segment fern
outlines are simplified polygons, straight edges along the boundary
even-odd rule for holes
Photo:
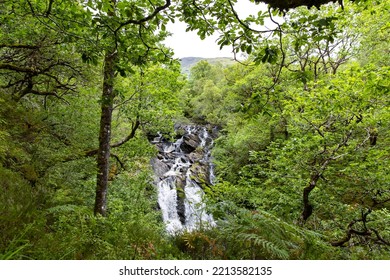
[[[238,238],[244,241],[250,241],[250,244],[255,246],[257,248],[261,248],[267,251],[267,253],[271,256],[281,259],[288,259],[289,255],[288,251],[278,246],[280,244],[277,244],[271,241],[265,239],[261,236],[257,234],[252,234],[242,233],[237,235]]]
[[[287,223],[272,215],[264,211],[257,211],[253,212],[242,209],[238,209],[234,216],[221,222],[221,236],[225,236],[226,243],[228,244],[228,250],[233,250],[235,255],[241,258],[286,259],[297,258],[297,255],[301,254],[307,245],[319,241],[321,236],[312,232]]]

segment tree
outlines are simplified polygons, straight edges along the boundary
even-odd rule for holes
[[[97,0],[84,3],[66,1],[59,4],[53,1],[49,1],[48,6],[39,4],[34,1],[25,1],[32,15],[42,21],[52,29],[66,35],[67,40],[74,41],[78,40],[77,48],[82,54],[83,61],[97,63],[102,56],[103,70],[103,78],[99,140],[99,147],[96,153],[97,159],[97,179],[95,209],[95,214],[106,215],[106,201],[109,167],[112,114],[116,94],[115,87],[115,76],[119,74],[124,76],[131,71],[131,65],[142,65],[150,61],[162,61],[169,58],[169,52],[158,44],[167,34],[164,30],[167,22],[176,16],[190,24],[189,29],[197,29],[200,36],[203,37],[212,33],[214,24],[218,23],[224,33],[223,38],[218,42],[221,46],[232,43],[235,51],[240,50],[250,52],[253,40],[252,30],[238,18],[233,8],[233,1],[218,1],[209,9],[203,9],[205,4],[198,4],[194,2],[183,1],[173,7],[171,0],[161,1],[156,4],[150,3],[131,3],[126,1],[106,0]],[[53,69],[56,65],[50,65],[45,68],[36,72],[27,71],[28,77],[23,80],[26,90],[19,93],[23,96],[23,92],[32,88],[29,76],[42,75],[55,80],[59,86],[50,92],[59,96],[56,92],[61,89],[66,92],[71,89],[71,78],[66,83],[50,74],[45,76],[43,69]],[[271,13],[263,13],[257,18],[249,18],[249,22],[260,23]],[[74,18],[63,15],[68,8]],[[12,70],[12,65],[2,65],[4,70]],[[15,85],[22,82],[14,81],[7,86]],[[226,17],[222,18],[218,16],[223,11]],[[235,26],[230,32],[230,22]],[[132,129],[129,135],[134,134]]]
[[[51,5],[47,7],[41,3],[33,3],[29,1],[10,1],[6,5],[2,4],[0,17],[2,22],[1,28],[0,61],[0,78],[1,88],[11,94],[15,100],[19,100],[28,95],[41,96],[46,101],[50,98],[64,101],[65,95],[74,93],[83,75],[81,66],[76,53],[72,47],[65,47],[72,44],[68,33],[59,32],[49,24],[51,17],[57,13]],[[72,16],[78,17],[80,13],[77,9],[73,9],[74,4],[70,4],[67,8],[69,8],[69,14],[63,18],[61,24],[66,24]],[[64,11],[64,4],[58,4],[57,10]],[[22,15],[24,15],[23,23],[18,23]]]
[[[168,34],[161,29],[156,33],[156,29],[166,24],[169,18],[158,15],[170,6],[171,2],[167,1],[156,7],[150,3],[146,5],[140,4],[136,6],[127,2],[109,1],[90,1],[83,3],[76,1],[50,2],[27,1],[10,3],[2,13],[3,20],[2,29],[3,42],[0,46],[2,57],[0,65],[2,87],[9,92],[18,100],[29,94],[42,96],[45,102],[52,97],[66,102],[65,95],[76,91],[82,74],[78,59],[80,53],[83,61],[93,64],[103,63],[103,79],[101,105],[101,117],[99,139],[99,149],[85,152],[88,156],[97,155],[98,174],[97,181],[95,213],[105,214],[107,185],[111,145],[118,146],[118,143],[110,144],[113,105],[116,94],[115,86],[117,73],[123,76],[133,71],[133,65],[144,65],[151,61],[169,61],[170,52],[158,44]],[[26,21],[22,28],[16,29],[19,25],[12,25],[22,13],[26,13]],[[134,134],[137,125],[130,131],[129,136]],[[63,56],[71,49],[69,57]],[[34,23],[38,29],[30,28]],[[72,155],[69,159],[78,158]]]
[[[389,119],[387,110],[388,74],[385,51],[388,40],[383,38],[388,5],[385,1],[371,10],[357,13],[361,6],[346,6],[344,11],[336,12],[332,6],[324,7],[319,11],[300,8],[290,12],[284,23],[279,25],[284,35],[267,41],[268,46],[274,46],[279,56],[274,60],[262,50],[253,54],[244,71],[239,74],[232,68],[224,72],[227,82],[222,92],[238,94],[242,105],[241,114],[234,113],[235,120],[224,124],[213,152],[220,181],[211,192],[214,200],[226,206],[223,211],[228,212],[237,207],[252,211],[265,210],[285,220],[316,231],[323,234],[329,245],[347,248],[343,251],[349,256],[363,252],[359,257],[370,258],[380,255],[385,257],[389,242],[386,224],[388,220],[389,194],[386,189],[388,176],[384,171],[388,164],[387,131]],[[362,29],[361,24],[375,19],[376,38],[369,29]],[[253,64],[261,55],[265,56],[266,70]],[[374,46],[368,53],[367,45]],[[224,215],[217,209],[214,214]],[[374,248],[375,253],[371,253],[369,248]]]
[[[131,132],[127,137],[114,135],[113,141],[111,148],[119,147],[134,136],[137,128],[141,129],[144,134],[148,137],[154,137],[159,133],[163,133],[167,135],[173,132],[174,122],[180,117],[181,113],[179,106],[179,92],[184,84],[184,80],[182,80],[178,63],[167,66],[163,66],[158,64],[140,68],[134,66],[134,71],[132,75],[128,77],[117,77],[116,88],[117,96],[114,106],[114,112],[115,116],[118,121],[113,121],[116,127],[116,134],[123,134],[129,124],[131,124]]]
[[[95,11],[94,22],[96,23],[94,31],[100,36],[107,37],[101,42],[104,55],[103,64],[103,84],[101,104],[101,111],[99,139],[99,147],[97,153],[97,177],[96,196],[94,212],[96,214],[106,215],[107,195],[109,172],[109,168],[112,113],[116,95],[115,90],[115,76],[118,72],[125,77],[126,71],[130,70],[132,64],[138,65],[142,65],[151,60],[154,54],[160,55],[158,59],[166,59],[166,54],[163,49],[157,46],[158,42],[163,39],[166,34],[165,32],[155,33],[156,30],[160,23],[165,24],[168,19],[158,16],[172,4],[169,0],[164,3],[156,6],[151,3],[145,4],[138,3],[134,4],[112,0],[109,1],[88,1],[86,9],[91,8]]]

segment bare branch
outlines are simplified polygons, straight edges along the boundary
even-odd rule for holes
[[[352,221],[348,224],[347,229],[346,236],[340,240],[331,242],[331,245],[337,247],[341,247],[346,245],[344,244],[351,240],[354,234],[365,238],[365,241],[371,241],[381,245],[385,245],[390,246],[390,242],[389,242],[382,238],[382,236],[380,235],[378,230],[373,228],[369,228],[367,224],[368,222],[367,216],[373,211],[370,209],[364,212],[362,209],[361,217],[360,219],[356,219]],[[353,228],[357,223],[361,223],[363,227],[363,230],[357,230]],[[373,232],[375,235],[374,237],[372,234]]]
[[[140,121],[138,120],[136,120],[135,124],[134,122],[130,133],[130,134],[123,139],[114,144],[112,144],[111,143],[110,148],[115,148],[119,147],[124,144],[130,140],[135,137],[135,134],[140,125]],[[63,162],[72,161],[70,160],[75,160],[79,159],[83,157],[91,157],[97,155],[98,151],[98,149],[95,149],[84,152],[81,156],[76,156],[65,159]]]

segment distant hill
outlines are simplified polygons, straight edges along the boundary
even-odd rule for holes
[[[190,57],[189,57],[185,57],[180,59],[182,73],[187,75],[188,77],[190,73],[190,69],[200,61],[205,59],[208,63],[213,64],[220,63],[224,66],[229,66],[237,62],[234,59],[225,57],[213,58]]]

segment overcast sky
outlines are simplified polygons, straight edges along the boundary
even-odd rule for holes
[[[174,50],[176,58],[191,57],[202,57],[206,58],[219,57],[233,57],[231,46],[225,46],[221,51],[216,41],[220,35],[216,34],[203,40],[201,40],[195,32],[186,32],[186,24],[177,21],[175,24],[170,24],[167,29],[174,34],[164,42],[165,44]],[[246,0],[240,0],[238,4],[235,7],[241,19],[244,18],[250,14],[256,14],[262,8],[264,9],[265,5],[256,5]]]

